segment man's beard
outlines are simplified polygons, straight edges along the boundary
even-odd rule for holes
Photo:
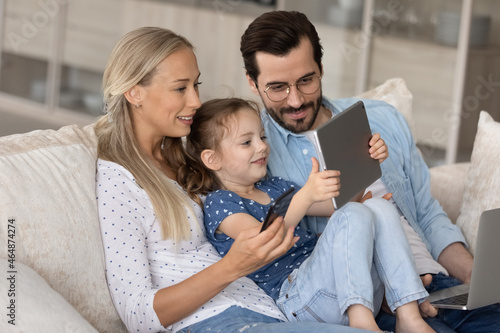
[[[311,129],[319,113],[322,103],[322,95],[321,93],[316,101],[312,101],[304,104],[298,108],[285,107],[279,109],[279,114],[272,108],[270,108],[265,105],[266,109],[270,115],[279,125],[285,129],[294,133],[299,133],[307,131]],[[295,120],[291,120],[294,122],[292,124],[283,122],[283,118],[284,114],[289,113],[299,112],[312,106],[313,110],[312,117],[306,122],[307,117]]]

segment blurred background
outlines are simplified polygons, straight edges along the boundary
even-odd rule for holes
[[[203,84],[200,91],[202,101],[216,97],[240,96],[255,99],[245,79],[239,47],[240,37],[250,22],[261,13],[274,10],[298,10],[304,12],[316,26],[324,49],[324,67],[323,92],[328,97],[348,97],[374,87],[393,77],[403,77],[412,93],[417,142],[428,165],[434,165],[469,160],[480,110],[487,110],[496,120],[500,120],[500,0],[494,0],[182,0],[0,0],[0,136],[40,129],[55,129],[68,124],[90,125],[102,113],[101,78],[109,53],[116,42],[124,33],[141,26],[159,26],[168,28],[188,38],[195,46]]]

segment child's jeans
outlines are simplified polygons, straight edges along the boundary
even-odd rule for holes
[[[363,203],[348,203],[332,215],[312,254],[298,269],[294,270],[282,285],[279,298],[275,301],[290,321],[315,321],[349,325],[346,309],[353,304],[361,304],[372,310],[376,316],[380,308],[385,293],[388,304],[393,312],[398,307],[412,301],[423,301],[428,295],[416,271],[412,254],[397,211],[393,205],[384,199],[377,198],[368,200]]]

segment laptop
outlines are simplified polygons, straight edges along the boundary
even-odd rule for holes
[[[470,310],[500,302],[500,244],[499,240],[500,232],[500,208],[484,211],[481,215],[478,228],[478,232],[473,267],[470,284],[464,284],[431,293],[428,298],[431,304],[437,308],[443,308],[463,310]]]
[[[304,133],[315,147],[318,157],[318,161],[320,165],[320,170],[339,170],[341,173],[340,179],[341,183],[340,195],[332,200],[335,208],[338,209],[348,202],[362,195],[367,187],[381,177],[381,171],[379,161],[371,158],[369,152],[369,142],[372,135],[363,101],[358,101],[314,130]]]

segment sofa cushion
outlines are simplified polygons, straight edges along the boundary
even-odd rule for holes
[[[463,162],[446,165],[442,165],[430,168],[431,180],[431,193],[433,197],[437,199],[452,222],[455,223],[459,215],[466,183],[470,166],[470,162]]]
[[[49,130],[42,130],[8,136],[0,138],[0,222],[0,235],[6,238],[9,219],[13,220],[15,231],[15,258],[17,262],[23,263],[32,268],[47,281],[50,286],[59,293],[87,320],[100,332],[113,332],[126,331],[113,306],[105,278],[103,251],[100,234],[95,195],[96,139],[92,126],[81,129],[73,125],[64,127],[57,131]],[[7,247],[3,245],[0,249],[0,257],[7,258]]]
[[[483,211],[500,207],[500,197],[497,192],[500,187],[500,123],[494,121],[492,117],[486,112],[482,111],[479,118],[478,128],[471,157],[471,164],[460,213],[456,223],[462,230],[469,245],[469,250],[473,255],[476,244],[477,230],[480,216]]]
[[[360,98],[380,100],[392,105],[403,115],[407,122],[414,138],[415,138],[415,123],[412,111],[412,105],[413,97],[403,78],[392,78],[387,80],[382,84],[359,95]]]
[[[46,281],[33,270],[27,266],[16,261],[14,265],[14,270],[8,269],[16,273],[7,274],[8,283],[0,282],[0,294],[7,297],[8,302],[1,305],[11,308],[6,310],[7,317],[0,320],[0,332],[80,332],[97,333],[98,331],[88,322],[56,291],[51,288]],[[0,267],[9,267],[10,262],[5,259],[0,259]]]

